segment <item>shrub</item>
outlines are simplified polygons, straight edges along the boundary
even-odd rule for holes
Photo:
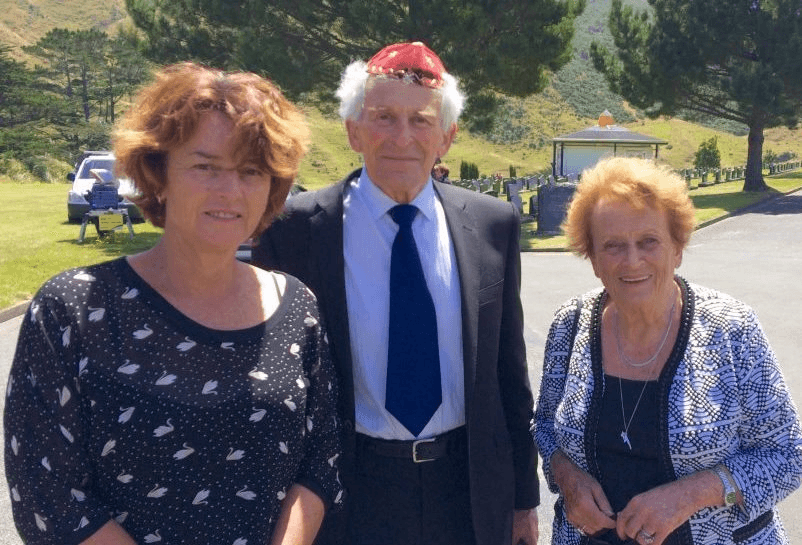
[[[509,174],[510,178],[516,178],[517,176],[517,171],[515,166],[514,165],[510,165],[509,168]]]
[[[479,171],[478,166],[474,163],[470,163],[465,161],[461,161],[460,168],[460,179],[466,180],[475,179],[479,179]]]
[[[694,163],[694,167],[698,169],[711,169],[720,168],[721,164],[721,156],[717,144],[717,137],[714,136],[708,140],[701,143],[695,155]]]

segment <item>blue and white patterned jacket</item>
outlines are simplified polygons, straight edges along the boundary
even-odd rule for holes
[[[789,543],[774,506],[798,487],[802,476],[802,428],[776,359],[753,310],[737,300],[713,290],[687,283],[677,276],[683,295],[682,321],[674,349],[658,380],[658,402],[661,426],[659,432],[660,470],[667,479],[675,479],[723,463],[728,467],[745,498],[745,514],[737,506],[701,509],[674,534],[682,544],[724,545],[729,544],[769,545]],[[601,359],[600,318],[606,293],[599,288],[582,296],[583,303],[572,354],[567,357],[577,305],[577,298],[558,308],[547,339],[542,382],[532,431],[542,457],[544,474],[552,491],[559,494],[549,463],[554,452],[560,448],[574,463],[598,478],[595,448],[601,398],[605,386]],[[555,510],[552,544],[571,545],[584,542],[577,529],[567,522],[561,496]]]

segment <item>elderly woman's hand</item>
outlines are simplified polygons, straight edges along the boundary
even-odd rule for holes
[[[579,530],[581,534],[593,535],[616,526],[612,509],[600,485],[596,479],[573,463],[562,451],[558,450],[553,455],[551,461],[552,469],[555,480],[563,496],[568,521]]]
[[[617,516],[617,532],[622,538],[629,537],[643,545],[661,545],[667,536],[699,510],[708,506],[723,505],[723,490],[720,480],[709,471],[701,471],[675,481],[657,487],[635,496]]]

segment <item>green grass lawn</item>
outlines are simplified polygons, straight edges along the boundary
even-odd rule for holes
[[[81,224],[67,223],[66,199],[70,184],[44,184],[32,183],[24,184],[7,182],[0,184],[0,230],[4,235],[0,240],[0,309],[31,297],[44,281],[58,272],[68,268],[100,262],[119,256],[137,253],[153,246],[160,236],[161,231],[147,223],[134,224],[135,237],[133,241],[129,239],[127,230],[121,230],[99,240],[93,227],[88,225],[85,240],[81,245],[77,241]]]
[[[66,196],[69,184],[19,183],[4,181],[0,177],[0,230],[4,235],[0,240],[0,309],[30,298],[44,281],[58,272],[73,267],[95,263],[140,252],[151,247],[158,241],[161,231],[147,223],[134,224],[135,237],[130,241],[126,230],[121,230],[103,239],[97,237],[93,227],[89,226],[84,243],[77,242],[80,226],[66,222]],[[802,171],[766,179],[772,189],[771,193],[751,194],[741,192],[742,182],[731,182],[692,190],[691,194],[697,209],[697,218],[700,223],[719,218],[778,192],[784,193],[802,187]],[[560,235],[539,237],[535,235],[536,223],[530,222],[522,224],[522,248],[526,250],[561,249],[565,247],[565,238]],[[524,193],[524,200],[528,208],[528,196]]]

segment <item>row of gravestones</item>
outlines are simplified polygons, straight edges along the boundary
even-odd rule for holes
[[[512,203],[523,217],[523,202],[519,192],[537,190],[529,199],[529,215],[537,219],[537,234],[558,234],[578,182],[578,176],[557,179],[553,176],[540,175],[521,178],[501,180],[458,180],[454,184],[498,197],[501,193],[506,193],[508,201]],[[743,179],[745,175],[745,166],[707,171],[700,171],[693,169],[685,169],[678,172],[690,183],[692,177],[701,177],[701,186]],[[791,161],[769,165],[770,175],[802,167],[802,161]]]
[[[715,184],[739,180],[745,178],[745,167],[740,166],[731,168],[706,170],[702,169],[683,169],[677,172],[686,180],[686,182],[690,188],[692,178],[700,178],[699,186],[703,187]]]
[[[797,160],[793,161],[789,161],[781,163],[769,163],[769,174],[776,174],[793,170],[797,169],[802,167],[802,161]]]

